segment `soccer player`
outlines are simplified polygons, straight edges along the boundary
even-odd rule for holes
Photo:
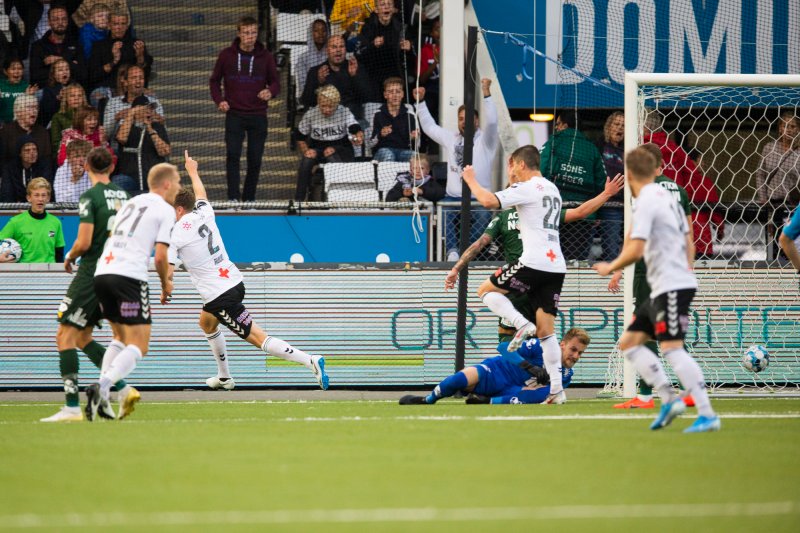
[[[79,406],[78,383],[79,361],[77,347],[81,349],[96,367],[101,368],[105,351],[118,352],[125,346],[115,339],[107,349],[93,339],[92,334],[95,327],[100,325],[102,316],[94,289],[94,273],[115,216],[123,203],[128,199],[128,194],[111,182],[109,177],[113,169],[113,160],[109,152],[102,148],[94,148],[87,156],[85,166],[93,186],[81,195],[79,201],[79,226],[76,241],[64,258],[64,267],[67,273],[72,273],[76,260],[81,257],[81,264],[59,307],[57,317],[59,324],[56,337],[61,372],[66,398],[65,406],[52,416],[40,420],[44,422],[63,422],[84,420]],[[120,420],[130,414],[141,397],[138,391],[121,380],[114,384],[118,394]]]
[[[688,195],[684,188],[662,174],[663,157],[659,146],[653,143],[646,143],[641,146],[652,154],[658,163],[657,175],[655,182],[668,191],[679,204],[686,216],[691,238],[687,244],[689,257],[695,257],[695,248],[693,236],[691,206]],[[646,278],[646,269],[644,260],[640,259],[635,265],[633,281],[634,315],[638,314],[638,309],[650,299],[651,290]],[[652,387],[640,379],[638,395],[625,402],[615,404],[613,408],[655,408],[652,392]],[[619,281],[624,273],[620,270],[614,272],[608,286],[609,291],[615,293],[620,291]],[[658,344],[652,339],[644,345],[658,356]],[[689,408],[695,405],[692,396],[686,396],[682,399]]]
[[[310,355],[290,345],[279,338],[267,335],[254,321],[242,302],[246,293],[242,274],[228,256],[203,184],[198,173],[198,163],[185,151],[185,166],[193,187],[183,187],[175,198],[175,211],[177,220],[172,231],[172,245],[170,249],[170,280],[178,260],[182,262],[189,274],[204,303],[200,313],[199,323],[207,338],[218,367],[218,375],[205,381],[210,388],[232,390],[235,384],[228,367],[225,337],[219,327],[220,322],[241,338],[259,348],[265,353],[304,365],[313,372],[321,389],[326,390],[329,385],[329,379],[325,371],[325,359],[318,355]]]
[[[685,432],[693,433],[719,430],[722,424],[710,405],[701,368],[685,349],[684,342],[689,321],[689,308],[697,288],[697,282],[691,267],[693,260],[689,255],[689,243],[691,236],[685,213],[669,191],[655,183],[659,163],[647,149],[640,147],[626,155],[627,176],[635,201],[632,228],[619,256],[610,263],[596,263],[593,267],[600,275],[605,276],[637,261],[643,256],[647,267],[647,279],[651,289],[650,299],[637,312],[635,319],[628,327],[620,340],[620,348],[623,354],[634,366],[644,380],[654,387],[662,402],[661,410],[649,428],[656,430],[666,427],[687,408],[681,398],[674,393],[669,379],[659,358],[643,345],[651,338],[658,340],[664,354],[684,387],[693,397],[699,412],[698,418]]]
[[[445,281],[445,291],[454,288],[460,272],[485,248],[498,239],[503,247],[505,263],[510,264],[517,262],[522,254],[523,246],[518,225],[519,218],[516,209],[511,208],[502,211],[493,218],[482,236],[468,247],[447,275]],[[608,178],[603,192],[575,208],[562,209],[559,215],[561,224],[581,220],[592,214],[602,207],[606,202],[624,187],[624,177],[619,173],[614,179]],[[519,311],[529,320],[535,323],[535,311],[532,307],[527,295],[522,293],[509,293],[508,297],[515,307]],[[516,332],[513,325],[507,323],[500,317],[498,328],[499,342],[511,341]]]
[[[51,184],[44,178],[32,178],[28,183],[26,189],[26,198],[31,205],[29,209],[11,218],[5,226],[0,231],[0,242],[4,239],[13,239],[18,242],[22,250],[22,255],[19,259],[19,263],[53,263],[62,261],[65,245],[61,222],[59,218],[46,211],[46,206],[51,197]],[[16,261],[6,251],[0,254],[0,263]]]
[[[784,252],[791,262],[795,269],[800,273],[800,239],[800,211],[800,207],[797,207],[788,224],[785,225],[779,238],[779,243]]]
[[[92,421],[98,414],[105,418],[114,418],[114,413],[109,403],[109,393],[112,385],[128,376],[148,351],[152,323],[148,281],[148,267],[151,255],[155,247],[155,267],[161,282],[161,304],[168,302],[174,286],[169,276],[168,251],[171,231],[175,221],[174,201],[180,186],[180,177],[175,166],[167,163],[161,163],[152,167],[148,174],[149,192],[135,197],[127,202],[115,218],[111,234],[106,242],[95,272],[94,286],[103,315],[111,324],[114,340],[104,354],[99,381],[86,388],[87,402],[85,413],[87,420]]]
[[[518,404],[543,403],[550,394],[549,376],[543,368],[542,349],[539,339],[533,339],[523,343],[517,352],[510,352],[507,342],[500,343],[496,349],[501,355],[485,359],[480,364],[468,367],[446,378],[427,396],[406,395],[400,399],[400,405],[417,404],[432,404],[443,398],[452,396],[458,392],[470,393],[466,403]],[[559,380],[563,388],[569,387],[574,367],[590,343],[590,338],[587,332],[580,328],[572,328],[566,333],[559,346],[563,370]],[[521,362],[528,368],[523,370]]]
[[[514,151],[508,161],[508,173],[511,183],[510,188],[493,193],[482,187],[475,178],[474,169],[465,166],[463,178],[478,201],[486,208],[517,207],[523,252],[519,260],[512,264],[506,264],[479,286],[478,295],[493,312],[514,326],[517,332],[509,344],[509,351],[516,351],[525,339],[537,335],[542,344],[544,363],[551,382],[550,394],[544,403],[564,403],[566,399],[561,383],[561,361],[554,326],[561,291],[566,271],[566,264],[560,247],[559,234],[560,213],[562,204],[560,194],[555,185],[544,178],[539,169],[540,158],[538,149],[530,144]],[[506,295],[510,292],[526,293],[535,311],[535,323],[520,313]]]

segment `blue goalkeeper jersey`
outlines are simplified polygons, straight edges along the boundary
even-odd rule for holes
[[[495,375],[495,381],[504,382],[508,385],[524,386],[531,377],[526,370],[519,367],[519,363],[524,359],[533,365],[544,368],[543,353],[539,339],[530,339],[522,344],[517,352],[508,352],[508,342],[501,343],[497,346],[497,350],[501,355],[486,359],[481,364],[490,368]],[[562,383],[564,388],[569,386],[574,371],[569,368],[562,368]]]
[[[789,222],[784,226],[783,231],[785,235],[796,243],[800,237],[800,207],[798,207],[793,214]]]

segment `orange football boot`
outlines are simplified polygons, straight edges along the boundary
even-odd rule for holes
[[[613,407],[617,409],[632,409],[636,408],[645,409],[651,409],[655,408],[654,400],[651,398],[649,401],[645,402],[641,400],[637,397],[635,397],[623,403],[615,404]]]

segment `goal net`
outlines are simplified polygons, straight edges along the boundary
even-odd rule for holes
[[[800,75],[627,74],[625,86],[626,151],[645,141],[660,145],[664,159],[664,174],[685,188],[691,201],[698,258],[695,269],[700,286],[693,304],[687,348],[701,364],[709,387],[718,391],[800,392],[800,303],[798,299],[798,275],[779,248],[777,238],[789,215],[797,208],[800,195]],[[635,375],[618,352],[611,357],[606,389],[630,396],[635,392]],[[744,353],[750,345],[763,345],[770,353],[769,368],[759,373],[749,372],[742,363]],[[625,283],[625,315],[630,318],[633,304],[631,283]],[[632,268],[625,272],[625,279],[632,280]]]

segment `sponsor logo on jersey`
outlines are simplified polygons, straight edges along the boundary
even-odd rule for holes
[[[49,239],[50,238],[54,238],[55,236],[55,231],[52,230],[48,232]]]

